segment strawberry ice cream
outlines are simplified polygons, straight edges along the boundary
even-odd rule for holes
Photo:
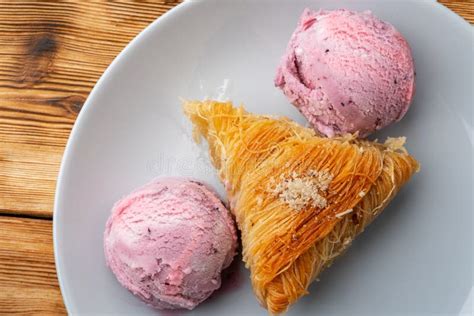
[[[106,262],[121,284],[148,304],[159,309],[192,309],[211,295],[221,284],[221,271],[230,265],[236,252],[237,238],[233,220],[229,212],[212,191],[199,182],[187,179],[173,178],[162,178],[154,181],[138,189],[116,203],[107,222],[104,237],[104,245]]]
[[[313,11],[306,9],[303,13],[296,29],[291,38],[286,51],[277,70],[275,84],[300,111],[319,132],[328,136],[359,132],[359,136],[365,136],[392,123],[401,119],[406,113],[413,98],[415,87],[415,75],[413,59],[409,45],[402,35],[391,25],[378,19],[370,11],[354,12],[342,9],[331,11]]]

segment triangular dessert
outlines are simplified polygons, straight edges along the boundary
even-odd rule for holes
[[[230,103],[186,101],[183,109],[194,125],[196,141],[202,136],[208,141],[210,156],[226,189],[232,210],[242,234],[243,259],[250,270],[253,289],[260,302],[272,313],[281,313],[307,292],[308,287],[318,274],[349,246],[351,242],[385,207],[401,188],[419,168],[419,163],[403,148],[404,138],[390,139],[384,144],[357,139],[353,136],[334,138],[324,138],[288,119],[250,114],[242,108],[236,108]]]

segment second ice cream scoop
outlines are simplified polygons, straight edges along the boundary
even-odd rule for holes
[[[407,112],[415,91],[415,76],[414,63],[409,45],[402,35],[391,25],[379,19],[369,11],[355,12],[342,9],[331,11],[322,10],[316,11],[305,9],[291,38],[286,51],[277,70],[275,84],[300,111],[319,132],[328,136],[359,132],[359,136],[365,136],[392,123],[401,119]]]
[[[193,180],[180,178],[162,178],[154,181],[136,190],[115,204],[104,234],[104,243],[106,262],[121,284],[151,306],[161,309],[175,309],[179,308],[192,309],[211,295],[221,285],[221,271],[230,265],[236,252],[237,240],[236,231],[233,220],[229,212],[213,192],[201,183]]]

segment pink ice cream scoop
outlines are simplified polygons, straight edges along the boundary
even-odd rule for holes
[[[192,309],[211,295],[221,284],[221,271],[230,265],[236,252],[237,240],[235,225],[229,212],[213,192],[201,183],[189,179],[173,178],[162,178],[154,181],[138,189],[116,203],[107,222],[104,237],[104,245],[106,262],[121,284],[148,304],[159,309]]]
[[[415,75],[413,59],[409,45],[402,35],[391,25],[375,17],[370,11],[354,12],[342,9],[331,11],[313,11],[306,9],[303,13],[296,29],[291,38],[286,51],[277,70],[275,84],[311,123],[316,130],[330,137],[341,134],[359,132],[359,136],[365,136],[392,123],[401,119],[406,113],[413,98],[415,89]]]

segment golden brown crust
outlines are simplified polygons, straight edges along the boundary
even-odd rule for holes
[[[226,187],[233,212],[242,233],[243,258],[251,272],[251,279],[255,293],[260,302],[272,313],[284,312],[290,304],[306,293],[310,282],[342,252],[350,243],[383,209],[403,185],[420,166],[403,148],[404,139],[390,139],[386,145],[357,139],[351,135],[331,139],[320,137],[312,131],[284,118],[274,118],[249,114],[241,108],[234,108],[231,103],[221,103],[213,101],[197,102],[185,102],[184,111],[194,124],[197,137],[202,136],[209,142],[211,159]],[[311,175],[320,175],[326,172],[330,174],[330,182],[327,188],[311,180]],[[303,186],[315,184],[309,189],[318,190],[318,194],[304,195],[308,189]],[[285,182],[277,190],[269,191],[278,179]],[[322,198],[316,203],[309,203],[310,199]],[[298,198],[297,203],[288,202],[292,198]]]

